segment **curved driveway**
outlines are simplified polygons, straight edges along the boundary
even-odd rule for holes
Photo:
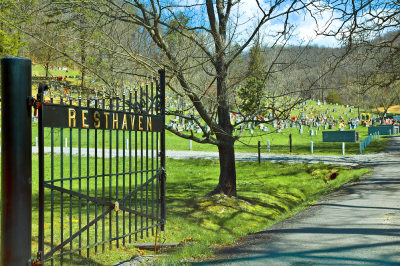
[[[223,249],[213,261],[198,263],[193,265],[353,265],[400,265],[400,142],[400,137],[394,137],[388,145],[387,153],[375,160],[366,161],[361,165],[375,168],[371,176],[354,185],[332,194],[305,210],[263,231],[248,236],[236,246]]]

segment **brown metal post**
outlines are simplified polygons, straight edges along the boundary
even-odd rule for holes
[[[28,103],[28,97],[31,96],[31,60],[24,58],[13,57],[13,58],[1,58],[1,87],[2,117],[1,122],[2,130],[1,138],[2,142],[1,151],[1,205],[2,209],[1,222],[1,258],[0,265],[6,266],[23,265],[27,265],[31,258],[32,201],[32,135],[31,128],[32,124],[31,119],[32,114],[31,107]]]
[[[258,161],[260,165],[261,163],[261,154],[260,156],[261,150],[261,145],[259,140],[258,143]]]

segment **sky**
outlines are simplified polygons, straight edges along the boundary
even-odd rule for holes
[[[317,28],[317,24],[321,27],[325,25],[331,14],[326,12],[317,17],[317,23],[307,12],[307,14],[302,13],[298,14],[292,14],[289,19],[289,23],[296,25],[296,37],[291,40],[290,43],[297,44],[303,40],[307,42],[308,40],[313,39],[312,43],[319,46],[334,47],[338,47],[339,45],[338,41],[333,37],[317,36],[316,32]],[[242,0],[240,9],[242,14],[240,20],[242,23],[248,20],[257,16],[257,12],[261,15],[259,9],[255,0]],[[268,35],[271,30],[274,31],[281,29],[283,24],[282,20],[276,20],[267,23],[263,29],[263,32]],[[338,26],[340,22],[334,22],[332,27]],[[245,30],[248,25],[243,25],[241,30]]]

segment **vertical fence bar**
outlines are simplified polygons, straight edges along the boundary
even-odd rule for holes
[[[310,145],[310,149],[312,155],[313,153],[313,141],[311,141]]]
[[[161,69],[160,71],[159,69],[160,79],[160,88],[161,110],[160,114],[162,117],[162,123],[163,129],[161,132],[161,141],[160,139],[161,145],[161,153],[160,151],[161,156],[160,161],[161,159],[161,168],[163,168],[163,173],[160,181],[161,193],[160,197],[161,203],[161,218],[163,222],[161,226],[161,231],[165,231],[165,221],[166,217],[165,212],[165,183],[166,179],[165,166],[166,168],[165,161],[166,156],[165,147],[165,69]]]
[[[346,143],[342,142],[342,155],[345,155],[345,144]]]
[[[87,196],[91,195],[90,194],[89,192],[90,188],[90,177],[89,179],[90,173],[90,152],[89,148],[90,142],[90,136],[89,127],[86,131],[86,146],[87,144],[86,151],[86,176],[88,177],[86,180],[86,188]],[[91,201],[87,200],[87,225],[89,224],[90,220],[90,202]],[[91,245],[90,244],[90,230],[88,227],[87,232],[87,246]],[[87,95],[86,106],[90,108],[90,104],[89,95]],[[88,247],[87,252],[87,257],[88,259],[90,254],[90,250]],[[97,223],[95,223],[95,231],[97,231]],[[96,142],[95,145],[97,144]],[[96,156],[95,159],[96,161]]]
[[[138,183],[138,176],[137,172],[138,168],[138,156],[137,147],[138,149],[137,143],[138,135],[136,130],[135,133],[135,189],[137,189]],[[137,197],[138,193],[135,193],[135,210],[137,213],[138,209],[138,199]],[[135,214],[135,231],[137,232],[138,228],[137,214]],[[135,90],[135,102],[136,104],[138,99],[137,96],[137,87]],[[135,235],[135,241],[137,241],[137,234],[136,232]],[[136,113],[139,110],[135,110]]]
[[[144,159],[143,154],[143,131],[140,131],[140,138],[141,144],[140,142],[141,148],[141,174],[140,172],[141,180],[141,186],[143,183],[143,163]],[[143,113],[145,106],[142,106],[143,100],[143,86],[140,86],[140,98],[141,103],[140,105],[141,109],[141,113]],[[140,210],[143,214],[143,188],[139,191],[141,191],[140,208]],[[143,216],[141,216],[140,218],[141,230],[143,227]],[[143,239],[143,231],[141,231],[141,239]]]
[[[45,240],[44,225],[44,203],[45,205],[44,199],[45,195],[44,194],[44,139],[43,116],[43,110],[41,105],[39,108],[39,124],[38,122],[39,148],[38,152],[39,160],[39,215],[38,219],[39,231],[39,240],[38,238],[39,249],[38,260],[42,260],[40,256],[44,256],[44,244]],[[39,84],[37,100],[43,103],[43,87]]]
[[[267,144],[267,152],[270,152],[270,142],[268,139]]]
[[[51,190],[51,246],[50,244],[51,251],[54,247],[54,190]],[[54,128],[51,128],[51,155],[50,153],[51,159],[51,181],[55,180],[54,179]],[[51,95],[50,102],[53,103],[53,97],[51,92]],[[51,260],[51,265],[54,265],[54,260]]]
[[[290,149],[290,153],[292,153],[292,134],[289,134],[289,139]]]
[[[72,151],[72,146],[73,142],[72,141],[73,135],[72,128],[70,128],[70,170],[70,189],[72,192],[72,188],[73,182],[72,183],[73,172]],[[70,238],[72,235],[72,195],[70,194],[69,196],[70,200],[69,209],[69,226]],[[81,129],[79,129],[78,138],[79,144],[79,159],[78,157],[79,163],[79,177],[81,176],[80,169],[80,161],[81,163],[80,156],[80,149],[81,139],[80,141],[81,133]],[[81,198],[79,198],[79,231],[81,228]],[[81,234],[79,234],[79,249],[81,246]],[[73,241],[70,241],[70,250],[74,249],[73,248]],[[72,97],[70,97],[69,100],[69,105],[72,105]],[[81,183],[81,179],[79,179],[79,191],[80,193]],[[71,266],[72,258],[72,252],[70,255],[70,264]],[[79,255],[81,255],[81,251],[79,251]],[[79,106],[80,104],[80,99],[79,101]]]
[[[125,129],[124,131],[122,127],[121,129],[123,130],[123,136],[122,140],[123,144],[123,181],[123,194],[122,196],[124,199],[125,195],[125,177],[126,179],[125,170],[126,172],[125,165],[125,151],[127,147],[127,143],[125,147],[125,143],[127,142],[124,142],[125,138]],[[125,111],[125,89],[123,89],[122,102],[123,108],[124,113]],[[125,211],[123,211],[123,235],[125,235],[125,215]],[[123,245],[125,245],[125,237],[123,237]],[[125,207],[125,201],[123,204],[123,207]]]
[[[106,183],[105,174],[106,176],[105,167],[105,156],[106,158],[105,151],[105,130],[103,127],[102,132],[102,198],[104,202],[106,200],[105,195],[105,181]],[[104,244],[105,238],[105,219],[103,216],[102,221],[102,243],[103,241],[102,248],[102,252],[106,251],[105,250],[105,242]],[[104,90],[102,96],[102,102],[101,107],[105,112],[105,95]],[[102,213],[106,212],[105,211],[105,207],[106,206],[102,205]]]
[[[64,164],[63,155],[63,128],[61,128],[60,131],[60,178],[61,180],[60,185],[62,189],[64,187],[63,176],[64,178],[63,170],[64,172],[63,162]],[[60,217],[60,226],[61,244],[64,240],[64,197],[63,199],[64,194],[65,193],[61,192]],[[60,96],[60,104],[63,104],[63,98],[64,97]],[[64,256],[61,256],[61,265],[63,265],[63,262]],[[63,253],[63,246],[61,249],[61,253]]]
[[[148,173],[149,167],[148,169],[149,163],[149,159],[148,140],[148,125],[146,128],[146,183],[148,180]],[[148,94],[149,85],[147,80],[146,85],[146,95],[145,99],[146,105],[146,112],[147,116],[149,112],[149,102],[148,98],[149,92]],[[149,212],[148,213],[149,206],[149,185],[147,185],[146,188],[146,213],[148,216]],[[146,227],[147,229],[148,228],[149,222],[147,216],[146,218]],[[149,232],[146,228],[146,237],[149,237]],[[146,124],[147,126],[147,122],[146,120]],[[147,119],[147,117],[144,118]]]
[[[156,217],[160,219],[159,204],[160,191],[159,186],[159,178],[157,178],[156,181]],[[159,134],[157,131],[156,136],[156,169],[159,169],[159,156],[158,158],[159,152]],[[156,95],[157,93],[159,97],[160,96],[159,91],[160,85],[159,80],[161,79],[156,78]],[[160,111],[158,107],[156,110],[156,115],[160,115]],[[157,231],[157,228],[156,229]]]
[[[116,201],[118,201],[119,197],[119,180],[120,176],[118,175],[119,173],[119,138],[118,119],[118,113],[115,114],[117,123],[116,128],[116,165],[115,163],[116,169],[116,173],[115,177],[116,181],[116,188],[115,186],[116,192]],[[116,239],[117,237],[116,244],[117,248],[119,248],[119,238],[118,240],[119,234],[119,215],[118,210],[115,214],[116,218]],[[116,98],[116,111],[120,110],[119,109],[119,96],[117,93]],[[113,124],[112,128],[114,129],[114,113],[113,116]]]
[[[132,147],[131,143],[132,135],[130,130],[129,133],[129,174],[129,193],[131,193],[132,189]],[[131,234],[132,230],[132,216],[130,212],[129,214],[129,243],[132,243],[132,238]],[[129,92],[129,107],[128,111],[131,112],[132,110],[131,106],[132,104],[132,89],[130,89]],[[132,197],[130,197],[129,200],[129,208],[132,209]]]
[[[95,176],[95,197],[97,200],[98,196],[98,172],[97,168],[98,162],[97,164],[98,154],[98,142],[97,129],[95,126],[95,160],[94,164]],[[95,243],[99,242],[98,241],[98,224],[96,221],[95,228]],[[95,203],[95,217],[99,216],[98,215],[98,205],[99,204]],[[95,107],[97,110],[98,106],[98,102],[97,93],[96,91],[95,102]],[[98,246],[96,244],[95,248],[95,252],[96,254],[98,250]]]
[[[151,176],[155,175],[154,174],[154,164],[153,159],[154,161],[153,150],[153,142],[154,140],[153,133],[151,130],[151,172]],[[153,111],[154,111],[153,107],[154,103],[153,98],[154,100],[153,89],[153,78],[151,78],[151,85],[150,89],[151,93],[150,98],[150,102],[151,106],[150,107],[150,111],[151,115],[154,115]],[[151,196],[152,194],[151,203],[151,213],[154,218],[154,181],[152,181],[151,187],[152,191]],[[154,224],[154,220],[152,219],[151,221],[151,225],[153,226]],[[152,234],[153,236],[154,234],[154,228],[152,227]]]
[[[1,265],[26,265],[31,258],[32,204],[32,170],[32,153],[31,149],[32,145],[32,123],[31,118],[32,112],[31,106],[28,106],[28,97],[31,96],[31,60],[24,58],[1,58],[1,73],[2,119],[1,124],[3,129],[1,136],[2,143],[1,150],[1,205],[2,209],[1,222]]]
[[[261,143],[262,142],[258,141],[258,160],[259,166],[261,163]]]
[[[113,150],[112,143],[112,132],[113,131],[109,130],[109,201],[112,201],[112,148]],[[112,237],[112,212],[110,212],[109,219],[109,239],[113,238]],[[110,93],[110,99],[109,110],[112,111],[113,103],[112,95]],[[111,250],[112,248],[112,241],[110,241],[109,249]]]

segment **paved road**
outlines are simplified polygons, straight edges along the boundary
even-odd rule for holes
[[[400,265],[400,142],[400,137],[394,137],[388,146],[386,157],[381,160],[371,161],[363,164],[374,168],[372,176],[360,182],[341,191],[332,194],[310,208],[263,231],[246,237],[238,246],[227,248],[221,251],[217,260],[194,264],[195,265],[349,265]]]
[[[263,153],[261,156],[261,160],[275,162],[286,162],[293,163],[306,162],[313,163],[322,162],[326,164],[333,164],[343,166],[353,166],[361,164],[374,164],[383,160],[387,160],[386,153],[371,154],[365,155],[353,155],[343,156],[339,155],[335,156],[305,155],[289,155],[271,154]],[[187,159],[191,158],[206,159],[218,159],[219,157],[218,152],[188,151],[179,151],[167,150],[166,153],[167,157],[177,159]],[[235,155],[236,161],[258,161],[258,153],[236,153]],[[113,158],[117,156],[117,150],[115,149],[111,150],[111,154],[109,149],[105,149],[104,158],[114,157]],[[87,155],[87,148],[81,148],[81,156],[86,157]],[[79,150],[78,148],[72,148],[72,154],[78,157]],[[70,150],[69,148],[64,148],[62,153],[66,156],[69,156]],[[95,157],[95,148],[89,148],[89,155]],[[58,147],[54,147],[54,154],[60,154],[62,150]],[[32,147],[33,154],[38,154],[38,147]],[[97,157],[102,157],[102,149],[98,149]],[[51,148],[49,147],[45,147],[45,153],[51,153]],[[124,154],[121,148],[118,152],[118,156],[122,157]],[[154,150],[152,155],[150,150],[149,150],[149,156],[157,156]],[[138,156],[141,156],[141,151],[138,149]],[[145,149],[143,152],[143,156],[147,156]],[[125,150],[125,154],[129,154],[128,150]],[[134,151],[132,151],[132,156],[134,156]]]

